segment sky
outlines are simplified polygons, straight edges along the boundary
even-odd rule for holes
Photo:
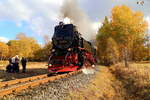
[[[54,32],[54,26],[58,24],[58,22],[62,20],[60,16],[60,9],[62,6],[64,0],[0,0],[0,41],[7,42],[16,38],[16,34],[22,32],[26,34],[28,36],[34,37],[38,42],[38,43],[42,44],[44,43],[43,38],[44,35],[49,35],[50,39],[51,38]],[[150,29],[150,0],[142,0],[144,1],[144,5],[137,4],[137,1],[143,1],[141,0],[78,0],[78,6],[82,9],[92,22],[94,24],[92,24],[94,29],[97,30],[100,26],[105,16],[111,17],[111,9],[116,5],[120,5],[124,4],[136,11],[141,11],[143,12],[145,16],[144,17],[147,21],[149,25],[149,31]]]

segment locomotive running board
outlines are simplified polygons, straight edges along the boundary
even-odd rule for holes
[[[57,71],[58,73],[63,72],[68,72],[77,71],[78,66],[70,66],[68,67],[67,67],[63,69]]]

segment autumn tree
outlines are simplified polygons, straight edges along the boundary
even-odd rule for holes
[[[144,45],[146,50],[145,54],[146,52],[146,56],[144,60],[150,60],[150,34],[146,34]]]
[[[107,59],[107,63],[108,65],[112,64],[116,64],[119,60],[119,51],[117,43],[111,38],[111,37],[107,39],[107,46],[106,51]]]
[[[26,57],[30,59],[32,59],[34,55],[34,52],[38,50],[39,48],[40,50],[40,45],[37,43],[35,39],[31,37],[27,37],[24,33],[21,33],[17,35],[16,38],[18,40],[10,40],[8,43],[10,50],[10,55],[11,57],[17,55],[21,56],[22,58],[22,56]]]
[[[52,46],[51,42],[46,43],[42,48],[41,48],[35,52],[34,53],[34,59],[37,61],[47,61],[49,59],[51,51]]]
[[[135,58],[130,56],[136,51],[135,50],[135,47],[139,47],[135,44],[138,44],[140,41],[140,46],[144,46],[144,42],[141,42],[144,40],[146,32],[147,32],[147,23],[144,19],[144,17],[143,13],[135,11],[133,11],[128,7],[124,5],[120,6],[115,6],[112,10],[112,12],[111,19],[108,21],[107,17],[106,17],[102,26],[99,30],[99,31],[97,35],[97,42],[98,52],[100,52],[99,56],[102,57],[105,55],[106,55],[106,51],[105,51],[107,47],[106,44],[106,40],[111,37],[117,44],[117,45],[119,49],[120,54],[120,58],[123,58],[125,62],[125,66],[129,66],[128,65],[127,61],[129,60],[129,57],[131,61],[132,60],[131,58]],[[132,56],[136,56],[134,55],[132,55]]]
[[[147,24],[145,20],[144,21],[144,16],[142,12],[135,12],[133,11],[128,7],[124,5],[120,6],[115,6],[112,10],[112,18],[111,25],[112,23],[113,32],[112,36],[120,45],[123,49],[122,49],[124,57],[125,62],[125,66],[128,66],[127,62],[128,58],[129,56],[130,58],[130,48],[131,50],[134,46],[134,42],[136,42],[136,40],[140,39],[144,39],[146,31],[147,31]]]
[[[17,40],[11,40],[8,42],[9,48],[9,56],[12,57],[16,55],[19,55],[20,51],[20,42]]]
[[[96,41],[97,45],[97,55],[99,59],[100,63],[105,64],[106,65],[108,61],[107,60],[107,55],[106,51],[107,47],[107,40],[110,36],[111,33],[110,24],[111,26],[110,22],[109,22],[107,17],[105,17],[104,21],[102,26],[99,30],[96,38],[97,42]]]
[[[5,59],[8,55],[9,50],[8,45],[2,42],[0,42],[0,60]]]

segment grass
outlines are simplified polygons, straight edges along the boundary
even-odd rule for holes
[[[6,61],[0,60],[0,68],[8,64],[8,61]]]
[[[90,84],[82,89],[78,90],[75,90],[72,92],[70,94],[66,99],[67,100],[150,100],[150,72],[149,68],[150,63],[132,63],[129,68],[126,68],[121,65],[112,66],[108,68],[109,67],[100,66],[99,69],[100,69],[96,76],[96,78],[92,80]]]
[[[150,62],[138,62],[136,63],[131,63],[130,67],[131,67],[143,72],[150,72]]]
[[[144,66],[137,64],[132,64],[134,65],[130,65],[132,66],[127,68],[120,66],[113,66],[111,69],[112,72],[115,76],[122,84],[125,90],[126,90],[126,94],[128,94],[124,97],[132,100],[150,100],[150,77],[149,68],[145,67],[144,69],[145,65]]]
[[[42,74],[46,74],[47,73],[47,69],[46,62],[28,62],[27,65],[27,69],[26,73],[22,73],[22,67],[20,63],[20,72],[18,73],[6,73],[5,70],[8,63],[7,61],[2,61],[4,62],[0,62],[0,64],[3,66],[0,66],[0,81],[6,81],[16,79],[28,77]]]

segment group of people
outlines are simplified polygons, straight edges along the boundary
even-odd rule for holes
[[[9,59],[9,63],[6,68],[6,72],[15,73],[15,72],[18,73],[19,71],[19,64],[20,60],[18,55],[15,56]],[[22,72],[25,73],[26,71],[26,67],[27,59],[24,57],[22,57],[21,60],[22,68]]]

